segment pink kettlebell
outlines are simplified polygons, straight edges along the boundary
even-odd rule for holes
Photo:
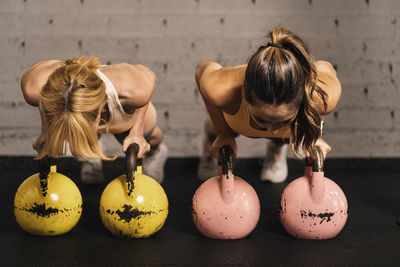
[[[240,178],[233,175],[233,152],[230,146],[223,146],[220,151],[222,165],[218,166],[219,175],[209,179],[202,184],[197,190],[194,195],[192,205],[192,214],[193,220],[197,228],[204,236],[215,239],[237,239],[245,237],[251,233],[257,224],[260,216],[260,203],[256,192],[247,182]]]
[[[323,164],[323,155],[320,149],[316,146],[316,151],[317,159],[313,161],[312,166],[310,161],[306,159],[305,175],[292,181],[285,189],[281,198],[281,206],[280,219],[287,232],[294,237],[306,239],[327,239],[335,237],[343,228],[346,222],[348,215],[348,206],[346,197],[340,187],[334,182],[328,178],[324,177]]]

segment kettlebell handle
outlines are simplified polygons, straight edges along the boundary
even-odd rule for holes
[[[51,166],[56,164],[55,158],[49,157],[50,156],[46,156],[39,160],[39,176],[41,191],[42,194],[44,198],[47,194],[48,177],[50,172]]]
[[[39,176],[41,180],[47,179],[50,172],[50,168],[51,166],[56,164],[55,158],[49,157],[50,156],[46,156],[39,160]]]
[[[316,146],[314,149],[314,154],[316,155],[316,159],[314,159],[312,160],[313,172],[323,172],[324,162],[323,152],[322,152],[321,148]]]
[[[136,170],[138,165],[141,165],[141,159],[138,159],[139,147],[139,145],[135,143],[129,146],[126,152],[126,172],[127,178],[129,175],[131,179],[134,179],[133,174]]]
[[[325,187],[324,182],[324,175],[323,166],[324,160],[322,151],[319,147],[315,147],[314,150],[315,159],[313,159],[312,173],[306,174],[308,173],[304,174],[310,178],[310,193],[314,203],[322,203],[326,195]],[[307,173],[307,169],[306,167],[306,171]]]
[[[129,146],[126,152],[126,171],[125,169],[126,177],[126,183],[127,195],[130,196],[134,189],[134,173],[136,170],[138,165],[141,165],[141,159],[138,159],[139,145],[135,143]]]
[[[310,157],[305,157],[305,167],[307,170],[307,167],[312,167],[312,171],[315,172],[323,172],[323,164],[324,166],[323,154],[320,148],[319,147],[315,147],[315,154],[317,158],[314,160]]]
[[[228,145],[224,145],[220,150],[220,156],[222,168],[222,174],[232,174],[233,172],[233,152],[232,148]]]
[[[221,167],[220,165],[221,175],[221,189],[220,187],[222,199],[227,203],[232,203],[235,193],[235,179],[233,173],[233,152],[232,148],[228,145],[224,145],[226,146],[221,147],[220,151]]]

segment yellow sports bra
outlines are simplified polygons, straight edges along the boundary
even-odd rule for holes
[[[291,129],[289,125],[282,128],[275,134],[273,134],[266,130],[259,130],[251,127],[250,122],[250,114],[248,108],[248,103],[242,93],[242,98],[240,106],[238,110],[235,114],[231,115],[224,112],[223,113],[224,118],[228,125],[235,133],[249,137],[258,138],[290,138]]]

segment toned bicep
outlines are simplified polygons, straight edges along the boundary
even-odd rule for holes
[[[327,96],[327,108],[325,112],[324,107],[322,100],[319,98],[319,104],[322,115],[330,114],[336,107],[339,101],[341,94],[342,88],[336,72],[330,63],[326,61],[316,61],[315,64],[318,74],[318,81],[317,86],[326,92]]]

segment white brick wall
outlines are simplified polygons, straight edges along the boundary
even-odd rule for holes
[[[157,87],[152,100],[157,109],[159,124],[165,132],[165,141],[169,147],[171,156],[197,156],[200,152],[203,124],[206,112],[194,80],[195,65],[204,60],[215,60],[224,65],[244,64],[260,44],[273,26],[281,25],[303,36],[310,45],[315,58],[331,61],[336,67],[342,84],[343,94],[336,111],[326,118],[325,140],[333,147],[330,157],[398,157],[400,153],[400,56],[400,1],[396,0],[112,0],[0,0],[0,155],[34,155],[31,145],[40,131],[40,118],[37,110],[24,102],[19,84],[23,72],[39,59],[64,59],[80,55],[97,55],[104,64],[123,62],[145,64],[157,74]],[[265,141],[239,137],[239,157],[263,156]],[[118,149],[118,143],[110,136],[104,136],[104,149],[109,156]]]

